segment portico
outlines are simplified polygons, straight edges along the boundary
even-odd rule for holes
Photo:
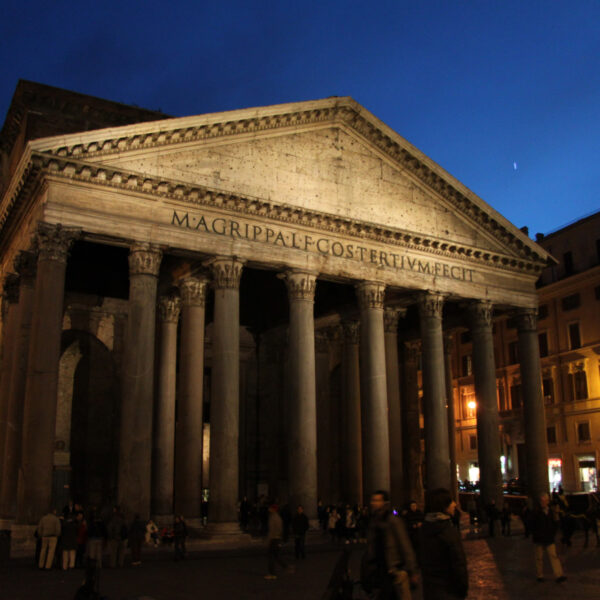
[[[208,489],[209,521],[225,532],[237,519],[237,501],[246,494],[303,504],[309,517],[315,519],[317,500],[360,502],[374,489],[391,487],[396,504],[417,493],[422,465],[426,487],[452,486],[443,332],[468,321],[483,358],[474,365],[481,416],[481,470],[491,497],[498,488],[493,354],[489,348],[491,315],[520,310],[527,316],[520,340],[526,405],[529,472],[543,478],[545,452],[543,412],[537,412],[536,347],[528,335],[536,306],[535,282],[549,256],[488,205],[350,98],[333,99],[158,121],[30,141],[0,203],[0,266],[7,293],[2,325],[2,382],[17,380],[1,400],[8,409],[24,394],[19,470],[21,496],[17,515],[9,507],[14,465],[2,468],[2,517],[23,524],[36,522],[47,503],[57,503],[54,455],[66,443],[56,435],[59,390],[78,383],[60,374],[61,335],[74,328],[73,309],[87,302],[84,312],[102,315],[76,327],[100,340],[114,361],[119,384],[118,452],[115,495],[102,500],[119,503],[130,513],[200,517],[203,489]],[[120,329],[117,313],[65,286],[65,268],[100,267],[104,250],[122,258],[115,271],[124,274],[126,322]],[[22,251],[38,255],[30,337],[15,335],[20,318],[8,290],[22,274],[13,265]],[[410,463],[414,456],[424,428],[424,465]],[[29,365],[24,393],[16,375],[26,355]],[[409,349],[419,347],[423,398],[415,378],[419,357]],[[318,466],[331,472],[324,497]],[[14,445],[3,416],[0,440]],[[316,364],[315,335],[321,340]],[[102,283],[92,282],[102,298]]]

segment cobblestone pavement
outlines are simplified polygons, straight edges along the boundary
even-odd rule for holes
[[[263,545],[236,550],[213,550],[194,552],[186,561],[175,563],[168,552],[148,550],[141,566],[101,570],[101,593],[109,600],[130,600],[142,598],[156,600],[174,600],[251,599],[320,600],[342,547],[318,539],[309,545],[307,560],[296,563],[295,573],[283,573],[274,581],[264,580],[267,564]],[[544,583],[536,582],[533,555],[533,544],[518,533],[510,537],[465,539],[464,544],[469,563],[470,583],[470,600],[504,600],[545,598],[556,599],[560,598],[595,599],[600,597],[600,550],[594,543],[589,549],[582,549],[583,539],[576,536],[571,549],[558,548],[569,581],[562,584],[555,583],[546,564],[547,578]],[[72,600],[83,576],[82,571],[40,571],[33,567],[30,560],[19,560],[0,566],[0,600]],[[354,545],[351,564],[354,574],[357,578],[359,560],[363,547]],[[283,555],[291,564],[292,547],[288,544]],[[421,600],[418,591],[414,600]]]

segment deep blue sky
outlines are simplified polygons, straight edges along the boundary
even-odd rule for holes
[[[19,77],[180,116],[348,94],[424,152],[519,227],[528,224],[531,233],[548,232],[600,208],[600,0],[514,0],[309,1],[146,1],[96,2],[3,0],[0,9],[0,120],[4,117]]]

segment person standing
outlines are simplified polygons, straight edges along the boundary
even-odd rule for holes
[[[416,501],[411,500],[409,504],[408,509],[403,516],[405,520],[410,541],[411,541],[415,554],[418,554],[418,546],[419,532],[424,519],[424,513],[419,509]]]
[[[295,559],[306,559],[305,548],[305,537],[309,527],[309,522],[307,517],[303,510],[303,506],[298,505],[296,514],[293,517],[291,525],[295,543]]]
[[[283,523],[281,517],[278,512],[278,505],[272,504],[269,508],[268,531],[267,537],[268,545],[268,573],[264,579],[273,580],[277,578],[275,572],[276,564],[279,564],[282,568],[287,569],[288,565],[279,555],[280,546],[283,533]]]
[[[173,531],[174,541],[175,561],[185,559],[186,553],[185,541],[187,536],[187,527],[182,515],[176,515],[174,520]]]
[[[54,559],[58,537],[61,535],[61,524],[56,514],[56,510],[52,509],[39,520],[37,529],[38,535],[41,540],[41,548],[38,565],[40,569],[44,569],[51,570]]]
[[[454,526],[451,518],[454,513],[456,505],[449,491],[443,488],[438,488],[428,492],[426,496],[426,513],[423,525],[420,530],[419,553],[423,584],[423,600],[453,600],[466,598],[468,591],[468,574],[465,554],[463,549],[459,531]]]
[[[377,599],[411,600],[410,584],[416,584],[417,578],[416,574],[417,566],[415,555],[403,521],[394,515],[390,508],[388,491],[378,490],[372,494],[370,502],[371,514],[367,536],[367,549],[361,565],[361,580],[367,592],[378,591]]]
[[[107,531],[109,558],[109,567],[114,568],[117,566],[124,567],[125,548],[127,539],[127,527],[125,519],[120,510],[119,506],[113,507],[113,514],[108,524]]]
[[[134,518],[129,529],[129,534],[128,538],[131,551],[131,555],[132,565],[135,566],[141,565],[141,549],[146,533],[146,526],[139,514],[135,514]]]
[[[501,525],[502,535],[507,536],[511,536],[511,519],[512,517],[510,505],[507,501],[504,501],[503,506],[501,513]]]
[[[76,554],[78,543],[78,537],[79,523],[73,511],[66,513],[62,524],[61,533],[62,563],[62,570],[74,569],[75,565]]]
[[[540,582],[544,581],[543,572],[543,555],[545,549],[549,558],[552,570],[557,583],[562,583],[567,579],[563,571],[561,563],[557,555],[556,548],[554,541],[558,526],[559,521],[558,506],[550,508],[549,503],[549,497],[547,493],[543,493],[539,498],[539,504],[532,512],[530,520],[530,528],[535,549],[535,556],[537,581]]]

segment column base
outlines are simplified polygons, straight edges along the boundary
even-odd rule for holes
[[[35,555],[36,543],[36,538],[34,537],[34,533],[37,529],[37,525],[25,525],[12,523],[11,528],[11,537],[10,558],[26,557],[30,557]]]
[[[245,545],[254,541],[250,535],[242,531],[238,522],[214,523],[209,522],[204,531],[204,535],[208,536],[204,540],[206,543],[218,545],[231,545],[236,547],[240,545]]]

